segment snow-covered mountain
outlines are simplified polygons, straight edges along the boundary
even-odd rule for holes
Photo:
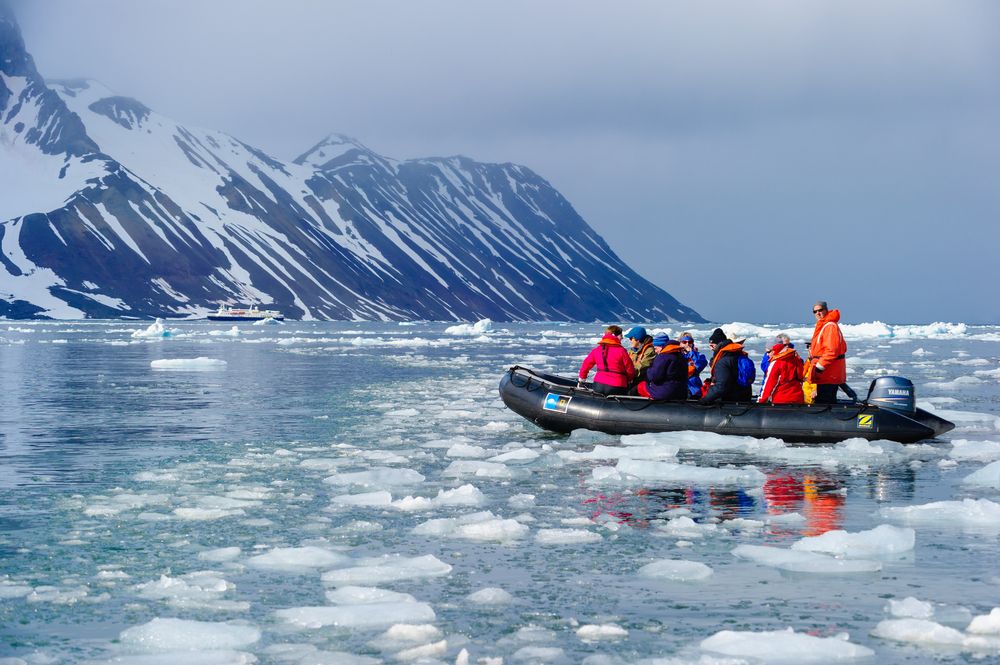
[[[186,127],[91,80],[47,82],[40,77],[10,13],[0,10],[0,317],[200,316],[222,304],[258,303],[282,310],[288,317],[368,320],[419,319],[702,320],[699,315],[627,267],[551,185],[526,167],[511,164],[484,164],[462,157],[400,161],[384,157],[343,135],[331,135],[292,162],[283,162],[222,132]]]

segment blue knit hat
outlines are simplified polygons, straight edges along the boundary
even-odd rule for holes
[[[667,345],[670,341],[668,334],[664,332],[662,332],[653,337],[653,345],[657,347],[662,347]]]
[[[633,339],[640,340],[644,339],[647,335],[645,328],[641,326],[633,326],[624,333],[624,337],[628,339]]]

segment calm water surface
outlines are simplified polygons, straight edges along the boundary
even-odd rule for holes
[[[992,460],[989,446],[1000,447],[1000,327],[859,328],[849,335],[851,382],[861,393],[873,376],[890,373],[913,378],[920,398],[960,419],[957,431],[925,445],[851,452],[841,445],[804,449],[663,435],[662,443],[680,446],[676,461],[712,468],[754,466],[766,480],[746,487],[634,481],[594,483],[594,469],[616,465],[617,459],[579,460],[565,453],[624,446],[620,438],[587,432],[564,438],[543,432],[504,408],[496,392],[501,372],[515,362],[570,375],[597,336],[593,325],[497,324],[488,333],[445,334],[446,324],[287,323],[283,326],[239,326],[193,322],[167,323],[175,335],[155,340],[131,337],[149,323],[111,322],[27,323],[0,321],[0,657],[38,663],[113,662],[171,662],[352,663],[394,661],[405,648],[432,643],[425,656],[432,662],[501,657],[507,662],[634,662],[658,656],[698,662],[701,641],[721,630],[764,631],[788,629],[823,637],[846,633],[882,663],[972,659],[975,654],[925,649],[871,637],[890,600],[912,597],[935,604],[935,621],[959,629],[1000,603],[1000,523],[916,525],[916,548],[874,572],[836,576],[786,572],[732,556],[738,544],[782,546],[831,530],[864,531],[889,522],[878,509],[974,498],[1000,502],[1000,490],[963,485],[962,479]],[[452,569],[445,575],[363,584],[407,593],[433,609],[434,635],[405,645],[374,641],[395,623],[391,613],[365,626],[304,627],[287,622],[280,609],[331,606],[322,574],[383,555],[433,556]],[[193,639],[184,657],[119,641],[120,633],[159,617],[256,627],[261,637],[220,652],[209,641]],[[670,581],[639,576],[640,567],[663,558],[705,563],[714,573],[704,580]],[[409,496],[430,498],[466,485],[467,501],[429,501],[418,511],[387,503]],[[157,371],[151,361],[202,357],[225,361],[227,365]],[[780,326],[740,326],[757,356]],[[585,624],[614,625],[628,633],[588,642],[576,633]],[[484,588],[501,588],[512,596],[507,603],[477,604],[467,596]],[[956,453],[955,440],[985,441],[976,460]],[[308,548],[286,554],[276,566],[253,558],[279,548]],[[441,519],[469,516],[482,528],[465,530]],[[569,542],[550,544],[544,538],[554,528]],[[344,495],[368,495],[356,506]]]

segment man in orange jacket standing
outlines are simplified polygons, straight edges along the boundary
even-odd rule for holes
[[[840,385],[846,383],[846,363],[845,359],[847,346],[838,324],[840,317],[839,310],[829,310],[826,301],[819,301],[812,307],[816,322],[809,350],[809,357],[811,382],[817,385],[816,404],[831,404],[836,402],[836,395]]]

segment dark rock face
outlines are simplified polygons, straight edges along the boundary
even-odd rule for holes
[[[522,165],[480,163],[463,157],[398,161],[378,155],[350,137],[332,135],[289,164],[222,133],[188,129],[155,113],[136,100],[111,94],[89,81],[42,82],[14,24],[0,10],[0,75],[0,130],[14,132],[31,148],[66,161],[58,177],[83,173],[74,193],[53,209],[29,210],[0,223],[0,315],[13,318],[52,316],[183,316],[203,314],[223,303],[259,302],[292,317],[377,320],[426,319],[700,321],[702,317],[627,267],[548,182]]]
[[[140,127],[142,123],[149,115],[150,109],[140,102],[132,98],[116,96],[103,98],[89,105],[89,109],[96,113],[107,117],[126,129],[131,129]]]

